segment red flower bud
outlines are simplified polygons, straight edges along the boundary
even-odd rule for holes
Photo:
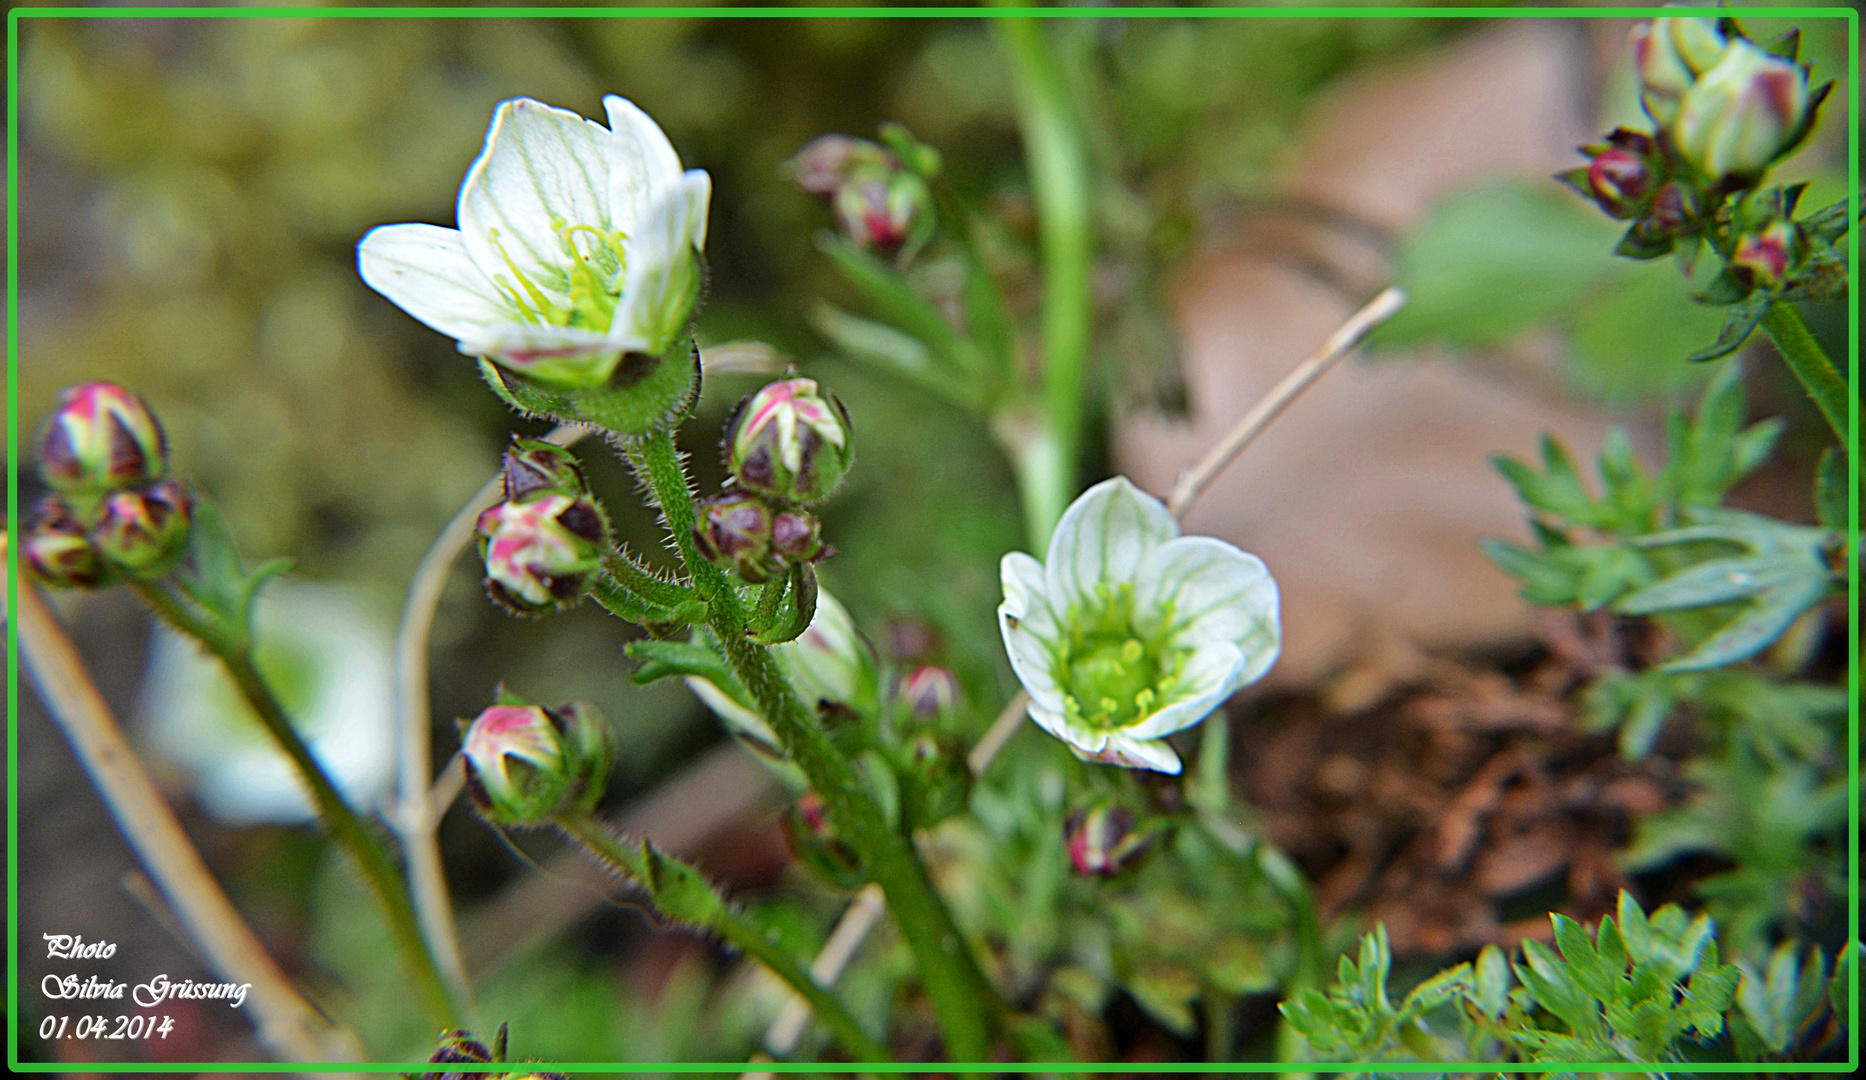
[[[1615,146],[1607,149],[1592,159],[1587,170],[1588,187],[1599,205],[1612,217],[1625,220],[1636,216],[1651,187],[1652,174],[1641,156],[1627,149]]]
[[[902,682],[900,695],[915,715],[927,719],[931,719],[952,708],[958,699],[959,689],[956,679],[948,669],[932,665],[923,665],[910,672]]]
[[[83,525],[62,498],[48,495],[37,504],[31,526],[24,539],[22,550],[35,576],[49,585],[61,587],[95,588],[107,582],[110,573]]]
[[[144,489],[114,492],[104,501],[97,521],[90,530],[91,539],[102,559],[116,569],[140,579],[151,579],[165,574],[185,550],[190,524],[190,500],[181,485],[169,479]]]
[[[1758,231],[1741,235],[1736,242],[1730,263],[1731,274],[1753,288],[1772,289],[1784,280],[1793,261],[1795,242],[1794,227],[1787,221],[1775,219]]]
[[[730,491],[699,501],[692,535],[701,557],[753,584],[762,583],[786,569],[783,557],[773,551],[773,515],[765,501],[755,495],[740,491]]]
[[[1128,865],[1146,849],[1152,837],[1135,831],[1136,817],[1132,810],[1122,804],[1104,804],[1072,813],[1065,824],[1069,856],[1076,872],[1086,876],[1112,876]]]
[[[60,394],[59,407],[47,423],[41,442],[41,474],[47,484],[62,492],[94,495],[144,484],[161,478],[167,470],[167,448],[163,430],[142,399],[115,383],[98,381],[67,388]]]

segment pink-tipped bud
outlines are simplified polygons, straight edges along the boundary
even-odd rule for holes
[[[95,588],[108,582],[110,573],[83,525],[63,499],[57,496],[45,496],[37,504],[31,525],[25,537],[22,550],[35,576],[48,585],[65,588]]]
[[[590,498],[550,492],[523,501],[498,503],[481,514],[476,524],[488,593],[499,603],[517,614],[535,614],[569,607],[579,600],[592,574],[599,569],[608,548],[609,527],[600,505]]]
[[[1076,873],[1088,876],[1112,876],[1127,866],[1144,851],[1150,842],[1150,836],[1136,830],[1136,817],[1132,810],[1123,805],[1103,803],[1071,814],[1065,824],[1069,856]]]
[[[1785,220],[1775,219],[1756,232],[1746,233],[1738,238],[1729,264],[1731,274],[1752,288],[1773,289],[1784,280],[1794,259],[1796,240],[1794,226]]]
[[[540,824],[561,813],[590,810],[600,798],[613,758],[613,740],[606,722],[588,705],[571,704],[553,710],[533,705],[495,705],[483,711],[465,730],[461,758],[467,785],[476,807],[489,821],[506,828]]]
[[[71,494],[96,495],[160,480],[167,468],[167,448],[163,430],[142,399],[114,382],[96,381],[64,389],[41,438],[41,476],[50,487]]]
[[[1773,55],[1748,41],[1731,41],[1718,62],[1691,86],[1684,96],[1671,132],[1679,156],[1711,180],[1753,181],[1788,148],[1803,130],[1810,99],[1805,73],[1799,65]]]
[[[945,668],[932,665],[924,665],[914,669],[902,681],[900,692],[901,698],[915,715],[924,719],[933,719],[951,709],[959,698],[959,687],[953,674]]]
[[[858,245],[886,253],[896,252],[931,221],[933,198],[922,175],[904,166],[898,155],[876,142],[839,135],[825,135],[811,141],[788,163],[792,175],[803,191],[829,202],[841,227]]]
[[[754,584],[765,582],[786,569],[783,558],[773,551],[773,514],[763,499],[745,492],[729,491],[700,501],[697,505],[693,535],[696,547],[702,557]]]
[[[1652,173],[1643,157],[1626,148],[1611,146],[1594,157],[1587,167],[1587,184],[1597,203],[1613,218],[1624,220],[1637,216],[1652,187]]]
[[[743,489],[790,503],[811,505],[831,495],[841,484],[853,460],[853,438],[847,412],[836,397],[809,378],[791,378],[772,383],[743,399],[726,431],[727,465]]]
[[[185,550],[190,526],[190,499],[179,483],[167,479],[143,489],[114,492],[105,499],[89,535],[98,553],[112,568],[139,579],[151,579],[165,574]]]

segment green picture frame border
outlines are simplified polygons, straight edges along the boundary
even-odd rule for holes
[[[964,18],[1335,18],[1352,19],[1647,18],[1679,13],[1677,8],[1646,5],[1622,7],[1419,7],[1133,8],[768,7],[722,8],[664,7],[594,8],[538,7],[222,7],[16,7],[7,13],[7,482],[6,521],[19,522],[20,432],[18,410],[19,177],[20,103],[18,66],[20,25],[28,19],[217,18]],[[1860,282],[1858,224],[1860,220],[1860,12],[1846,7],[1748,7],[1732,5],[1717,11],[1734,17],[1845,20],[1848,40],[1847,85],[1856,95],[1848,110],[1849,264],[1847,372],[1851,388],[1848,424],[1849,651],[1847,916],[1849,941],[1859,941],[1860,759],[1860,499]],[[628,1062],[527,1062],[521,1068],[596,1073],[866,1072],[871,1073],[1307,1073],[1367,1071],[1368,1063],[1286,1062],[1155,1063],[1010,1063]],[[8,818],[7,823],[7,1066],[16,1073],[70,1072],[67,1063],[20,1062],[18,770],[19,651],[16,625],[6,620]],[[394,1073],[430,1071],[428,1062],[166,1062],[158,1063],[86,1063],[83,1071],[100,1073],[303,1072]],[[1851,965],[1847,1061],[1830,1063],[1683,1062],[1681,1071],[1697,1073],[1850,1073],[1860,1068],[1860,970]],[[1382,1063],[1382,1073],[1448,1073],[1651,1072],[1650,1063],[1588,1063],[1507,1064],[1456,1062]],[[12,612],[19,583],[18,545],[7,545],[6,608]],[[448,1064],[448,1072],[510,1073],[516,1063]]]

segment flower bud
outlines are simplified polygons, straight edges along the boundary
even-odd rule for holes
[[[552,710],[537,705],[499,705],[486,708],[466,729],[461,757],[467,786],[478,810],[489,820],[502,827],[537,825],[558,814],[592,808],[601,795],[613,757],[613,742],[606,723],[587,705],[568,705]]]
[[[695,545],[702,557],[754,584],[765,582],[785,569],[784,559],[773,551],[774,525],[771,510],[761,498],[744,492],[729,491],[700,501],[696,506],[696,518],[693,530]]]
[[[61,393],[58,408],[48,422],[41,441],[41,475],[50,487],[71,494],[96,494],[144,484],[162,477],[167,469],[167,448],[163,431],[143,400],[116,383],[95,381],[68,388]]]
[[[1796,64],[1774,56],[1748,41],[1730,42],[1721,59],[1685,93],[1671,131],[1679,156],[1711,179],[1740,178],[1753,179],[1782,153],[1801,132],[1809,99],[1805,72]]]
[[[809,378],[793,378],[772,383],[742,400],[726,432],[727,466],[746,490],[806,506],[825,499],[840,485],[853,459],[853,442],[847,413],[838,399]]]
[[[791,810],[780,820],[786,844],[794,857],[816,871],[832,884],[845,887],[856,887],[865,881],[858,856],[841,838],[829,820],[821,798],[813,791],[806,791]]]
[[[1135,831],[1136,819],[1132,810],[1123,805],[1103,803],[1071,814],[1065,824],[1069,856],[1076,873],[1088,876],[1112,876],[1129,864],[1146,849],[1152,837]]]
[[[774,515],[772,522],[772,551],[792,565],[818,560],[833,554],[833,550],[823,543],[821,537],[821,524],[814,514],[799,510],[787,510]]]
[[[790,170],[801,190],[829,202],[843,231],[857,244],[886,253],[896,252],[931,221],[932,196],[922,175],[904,166],[898,154],[875,142],[838,135],[824,135],[807,144],[790,162]]]
[[[1632,151],[1617,146],[1608,148],[1593,158],[1587,169],[1587,182],[1589,190],[1602,209],[1615,219],[1628,220],[1638,215],[1640,206],[1650,191],[1652,176],[1644,160]]]
[[[579,599],[592,573],[599,569],[608,547],[608,524],[600,506],[593,499],[549,492],[524,501],[500,503],[481,513],[476,525],[489,595],[516,614],[534,614],[570,606]]]
[[[109,577],[109,571],[91,540],[86,529],[62,498],[48,495],[40,500],[23,544],[24,554],[35,576],[47,584],[58,587],[94,588],[104,583]]]
[[[912,173],[899,172],[887,177],[871,175],[845,183],[835,196],[833,207],[842,228],[857,244],[888,254],[896,252],[906,244],[930,201],[924,182]]]
[[[436,1049],[427,1061],[433,1064],[485,1064],[503,1061],[507,1027],[502,1023],[491,1050],[471,1032],[464,1029],[448,1029],[441,1032]],[[420,1074],[412,1080],[481,1080],[498,1074],[471,1072],[431,1072]]]
[[[914,669],[901,681],[900,696],[914,714],[924,719],[932,719],[951,709],[959,698],[958,683],[951,672],[944,668],[932,665],[923,665]]]
[[[179,483],[168,479],[144,489],[115,492],[106,498],[89,535],[100,556],[113,568],[142,579],[151,579],[165,573],[186,548],[190,522],[190,500]]]
[[[886,151],[877,144],[838,134],[826,134],[811,140],[788,162],[788,168],[799,187],[808,194],[826,200],[834,198],[850,170],[865,159],[879,162],[885,167]]]
[[[579,498],[587,493],[587,486],[576,458],[563,448],[545,441],[525,438],[515,435],[502,460],[502,477],[505,500],[509,502],[527,501],[542,494],[554,493]]]
[[[1687,233],[1697,223],[1698,211],[1697,201],[1688,188],[1678,182],[1668,182],[1659,189],[1644,220],[1647,231],[1654,234],[1677,236]]]
[[[1747,233],[1739,237],[1735,245],[1729,267],[1733,276],[1751,288],[1773,289],[1784,279],[1793,260],[1796,239],[1793,225],[1783,219],[1775,219],[1756,232]]]

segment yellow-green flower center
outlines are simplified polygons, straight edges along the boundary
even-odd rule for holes
[[[570,224],[554,219],[553,224],[567,267],[545,283],[567,298],[561,301],[519,269],[505,249],[496,228],[489,236],[511,276],[494,275],[494,283],[503,298],[514,307],[522,320],[543,325],[569,327],[601,333],[609,332],[621,290],[625,263],[625,234],[583,224]]]
[[[1072,606],[1068,614],[1069,637],[1062,645],[1058,666],[1066,713],[1073,720],[1097,729],[1112,730],[1130,726],[1154,712],[1171,690],[1188,649],[1171,647],[1164,637],[1171,624],[1170,611],[1151,636],[1135,627],[1132,584],[1123,584],[1114,589],[1098,584],[1093,604]]]

